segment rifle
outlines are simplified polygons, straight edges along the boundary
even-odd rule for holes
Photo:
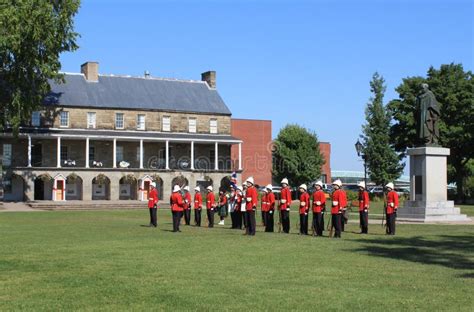
[[[278,233],[281,233],[282,227],[281,209],[281,203],[279,199],[278,211],[279,213],[279,219],[278,226],[279,224]]]
[[[330,221],[331,226],[330,227],[329,238],[332,238],[333,234],[333,231],[334,227],[332,223],[332,215]],[[328,224],[329,226],[329,221]]]

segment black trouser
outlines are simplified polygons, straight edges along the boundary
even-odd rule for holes
[[[271,211],[266,212],[265,217],[265,232],[274,232],[274,210],[269,210]]]
[[[190,225],[191,215],[191,209],[185,209],[184,211],[184,215],[185,223],[186,225]]]
[[[308,233],[308,220],[307,215],[303,214],[300,214],[300,234],[307,235]]]
[[[240,212],[242,213],[242,221],[245,228],[248,228],[247,212],[245,211]]]
[[[214,211],[210,209],[207,209],[207,213],[208,223],[209,223],[208,227],[211,228],[214,226]]]
[[[341,225],[342,213],[337,213],[339,214],[332,214],[332,227],[334,227],[335,231],[334,237],[339,238],[341,237]]]
[[[235,229],[242,229],[242,224],[243,224],[242,220],[243,216],[242,217],[242,212],[238,211],[234,211],[235,217]]]
[[[285,209],[286,210],[281,210],[281,221],[284,234],[285,233],[289,233],[290,229],[290,212]]]
[[[359,212],[360,216],[360,223],[361,233],[366,234],[368,233],[368,211],[366,210],[364,210]]]
[[[256,224],[255,211],[253,210],[246,212],[247,223],[246,234],[249,235],[255,235],[256,229]]]
[[[322,236],[322,234],[324,227],[324,223],[323,214],[320,212],[315,212],[317,213],[313,213],[313,231],[314,231],[316,236]]]
[[[157,227],[157,208],[149,208],[150,218],[150,224],[156,227]]]
[[[262,224],[265,226],[266,224],[266,213],[265,211],[261,211]]]
[[[182,212],[176,211],[172,211],[173,230],[173,232],[175,232],[179,231],[179,228],[181,216]]]
[[[194,210],[195,214],[195,222],[196,226],[201,226],[201,209],[196,209]]]
[[[394,213],[390,214],[387,214],[387,224],[386,222],[387,228],[387,233],[390,234],[395,235],[396,219],[396,214]]]

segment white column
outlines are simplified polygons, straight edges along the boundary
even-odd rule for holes
[[[165,169],[170,169],[169,166],[169,142],[167,139],[166,143],[165,154]]]
[[[140,169],[143,169],[143,139],[141,139],[140,142]]]
[[[57,168],[61,168],[61,137],[57,137]]]
[[[215,142],[215,170],[219,170],[218,163],[218,142]]]
[[[238,170],[242,170],[242,143],[239,143],[238,148]]]
[[[32,146],[32,142],[31,137],[32,136],[28,135],[28,165],[26,166],[30,167],[32,166],[31,164],[31,160],[32,154],[31,156]]]
[[[116,156],[116,140],[114,137],[113,142],[113,168],[117,168],[117,166],[116,161],[117,163]]]
[[[191,141],[191,170],[192,170],[196,169],[194,167],[194,141]]]
[[[89,161],[90,163],[89,154],[89,148],[90,150],[89,143],[89,137],[86,137],[86,141],[85,156],[85,167],[88,168],[89,168]]]

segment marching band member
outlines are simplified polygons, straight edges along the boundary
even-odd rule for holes
[[[358,184],[359,188],[358,197],[359,202],[359,206],[360,224],[361,234],[368,234],[368,220],[369,200],[369,196],[367,190],[366,192],[366,187],[365,182],[359,182]]]
[[[274,230],[274,220],[275,200],[275,196],[273,192],[272,191],[273,188],[271,184],[268,184],[266,187],[267,194],[266,197],[267,210],[265,224],[265,232],[273,232]]]
[[[395,235],[396,219],[396,214],[399,204],[399,198],[398,193],[394,191],[394,184],[391,182],[385,186],[388,192],[386,198],[386,213],[387,217],[386,224],[387,228],[386,233],[389,235]]]
[[[198,186],[193,190],[195,190],[194,201],[194,206],[195,222],[196,226],[200,227],[201,225],[201,221],[202,201],[202,197],[199,186]]]
[[[261,205],[262,223],[264,227],[265,227],[268,210],[267,196],[268,192],[266,188],[265,188],[262,193],[261,201]]]
[[[281,182],[282,187],[281,192],[280,207],[281,218],[280,222],[282,223],[283,231],[285,233],[289,233],[290,229],[290,214],[291,196],[291,192],[289,188],[288,181],[288,179],[284,178]]]
[[[191,200],[192,202],[190,191],[189,193],[190,189],[188,185],[183,188],[184,192],[184,215],[185,223],[186,225],[190,225],[191,215]]]
[[[256,222],[255,215],[256,209],[258,202],[258,196],[257,191],[254,185],[254,181],[253,177],[249,177],[246,181],[247,186],[246,197],[246,212],[247,222],[246,235],[254,236],[256,232]]]
[[[222,189],[219,193],[219,200],[218,209],[218,213],[220,217],[220,222],[217,224],[221,225],[225,225],[225,224],[224,220],[227,212],[227,197],[224,191]]]
[[[323,185],[322,181],[317,181],[315,184],[316,191],[313,194],[313,205],[312,203],[313,211],[313,228],[316,236],[322,236],[324,228],[324,213],[325,207],[326,197],[322,189]]]
[[[300,235],[307,235],[308,233],[308,212],[310,200],[309,194],[307,192],[307,188],[306,184],[303,184],[299,186],[300,198],[299,196],[300,203],[299,207],[300,225]]]
[[[150,216],[150,222],[149,227],[157,227],[157,216],[158,196],[158,192],[156,188],[156,182],[151,182],[150,187],[152,188],[151,189],[148,194],[148,205]]]
[[[180,189],[179,185],[175,185],[173,189],[173,193],[172,193],[170,201],[171,203],[172,216],[173,224],[173,232],[181,232],[179,228],[181,215],[183,211],[184,207],[184,202],[181,194],[180,193],[181,189]]]
[[[344,193],[341,188],[343,183],[339,180],[335,180],[332,185],[333,185],[334,191],[332,194],[332,205],[331,212],[332,222],[332,226],[335,230],[335,234],[334,237],[339,238],[341,237],[341,229],[342,209],[344,206]]]
[[[209,228],[213,228],[214,226],[214,209],[216,208],[215,197],[214,193],[213,192],[213,188],[212,186],[208,186],[207,189],[207,201],[206,199],[207,216],[209,225],[208,226]]]

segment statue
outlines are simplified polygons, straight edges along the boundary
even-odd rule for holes
[[[438,121],[440,117],[440,113],[437,101],[432,91],[429,90],[428,84],[424,83],[422,85],[423,91],[417,98],[418,117],[417,130],[418,138],[422,141],[423,145],[438,145],[439,137]]]

